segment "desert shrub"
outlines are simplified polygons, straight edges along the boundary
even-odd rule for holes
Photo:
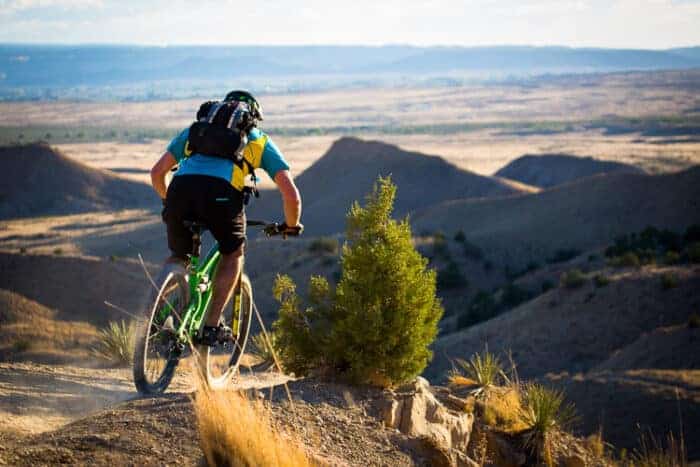
[[[626,252],[622,256],[618,256],[612,257],[609,261],[609,265],[616,267],[638,267],[642,264],[637,254],[632,252]]]
[[[578,269],[573,269],[566,272],[561,275],[560,284],[564,287],[569,289],[573,289],[578,288],[585,284],[587,279],[585,275]]]
[[[688,244],[687,251],[687,255],[690,262],[696,263],[700,263],[700,242],[696,242],[689,245]]]
[[[492,294],[486,291],[480,290],[475,295],[470,302],[466,311],[458,318],[457,325],[459,329],[490,319],[498,314],[499,308]]]
[[[437,276],[437,287],[441,290],[450,289],[468,286],[468,282],[458,265],[454,261],[450,261],[446,268],[439,270]]]
[[[522,417],[528,428],[525,438],[525,445],[537,454],[539,458],[547,463],[551,458],[551,434],[556,430],[565,430],[572,426],[577,418],[574,406],[565,402],[564,392],[555,389],[551,389],[536,383],[529,383],[524,388]]]
[[[22,353],[20,352],[25,352],[31,349],[32,345],[32,341],[27,339],[18,339],[13,342],[11,348],[13,352]]]
[[[62,255],[63,253],[63,249],[61,248],[56,248],[53,250],[53,254],[56,255]]]
[[[390,385],[408,380],[421,372],[432,356],[429,346],[437,334],[437,324],[444,311],[436,294],[436,273],[427,267],[427,261],[413,247],[410,227],[407,220],[397,221],[390,218],[397,189],[388,178],[380,178],[364,207],[355,202],[347,215],[347,242],[342,249],[340,281],[334,291],[324,278],[312,278],[309,288],[308,306],[303,310],[293,282],[287,276],[279,276],[275,286],[275,296],[281,302],[280,317],[273,326],[277,335],[284,366],[300,374],[319,367],[341,374],[356,382]]]
[[[98,344],[93,350],[94,355],[100,358],[108,361],[116,365],[125,366],[132,363],[135,343],[135,331],[133,323],[128,323],[124,321],[118,322],[109,322],[108,326],[100,331]]]
[[[664,257],[664,263],[667,264],[671,265],[679,263],[681,259],[681,255],[676,251],[667,251]]]
[[[547,259],[547,263],[551,264],[563,262],[568,261],[572,259],[581,254],[580,250],[573,248],[569,248],[567,249],[558,249],[555,251],[553,256]]]
[[[262,403],[250,401],[239,393],[232,391],[212,391],[202,387],[194,397],[194,409],[199,437],[199,443],[206,460],[206,465],[227,467],[242,466],[251,467],[258,466],[303,467],[312,465],[302,447],[300,442],[273,429],[269,413]]]
[[[679,277],[675,274],[670,272],[662,273],[660,280],[662,290],[667,290],[675,288],[679,285]]]
[[[700,242],[700,224],[693,224],[687,228],[683,236],[683,240],[685,244],[690,244]]]
[[[593,278],[594,285],[599,288],[605,287],[605,286],[609,285],[610,281],[609,277],[601,273],[597,273]]]
[[[544,293],[554,288],[554,283],[550,280],[544,280],[541,285],[541,292]]]
[[[457,242],[462,243],[466,241],[466,236],[463,230],[460,230],[455,234],[454,239]]]
[[[487,351],[482,354],[476,353],[467,361],[458,358],[456,362],[459,368],[455,368],[449,375],[449,381],[451,385],[472,384],[481,389],[497,385],[508,380],[505,374],[501,363],[497,356]]]
[[[696,313],[693,313],[689,316],[688,321],[688,327],[692,329],[696,329],[700,328],[700,314]]]
[[[335,238],[331,237],[320,237],[313,240],[309,245],[308,249],[311,253],[320,254],[330,254],[335,255],[338,251],[338,242]]]
[[[443,232],[438,231],[433,234],[433,253],[435,257],[449,258],[450,254],[448,245],[447,240]]]
[[[605,250],[605,255],[610,258],[623,257],[629,253],[635,254],[642,264],[646,264],[654,262],[657,257],[662,257],[669,251],[681,251],[685,243],[687,243],[686,236],[677,233],[667,229],[661,230],[650,226],[638,233],[633,233],[617,237],[612,245]],[[694,234],[694,230],[689,229],[691,238]]]
[[[285,370],[301,375],[308,373],[312,369],[328,367],[331,363],[322,350],[329,346],[328,338],[331,331],[331,310],[332,292],[328,283],[325,278],[318,276],[312,276],[309,285],[309,301],[312,302],[308,308],[301,310],[301,301],[296,292],[296,286],[290,277],[286,275],[278,275],[273,288],[273,296],[280,304],[279,317],[273,324],[273,332],[276,336],[276,343],[278,355]]]

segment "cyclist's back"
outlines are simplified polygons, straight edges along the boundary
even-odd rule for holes
[[[219,317],[238,279],[246,237],[244,192],[246,178],[250,175],[255,183],[255,169],[262,168],[278,186],[282,195],[285,218],[284,228],[300,230],[301,199],[291,176],[289,165],[278,148],[266,134],[255,126],[262,118],[261,106],[248,92],[234,91],[227,95],[225,101],[209,113],[209,119],[199,118],[205,124],[212,123],[221,105],[228,105],[227,127],[240,136],[240,144],[234,157],[223,157],[219,154],[197,152],[200,133],[189,134],[195,125],[180,132],[170,143],[166,151],[151,171],[152,185],[164,202],[163,219],[167,226],[168,245],[172,253],[169,261],[185,261],[192,250],[192,236],[184,221],[200,221],[209,229],[218,243],[222,258],[217,269],[212,302],[203,334],[205,341],[217,332]],[[165,187],[165,176],[175,165],[179,166],[169,187]]]

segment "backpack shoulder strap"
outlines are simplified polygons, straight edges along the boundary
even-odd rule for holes
[[[213,105],[212,106],[207,117],[207,122],[211,124],[214,120],[219,111],[222,107],[225,104],[221,102],[218,102]]]

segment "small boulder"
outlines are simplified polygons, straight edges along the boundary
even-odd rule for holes
[[[396,393],[389,393],[388,398],[380,402],[379,413],[386,426],[399,429],[403,433],[409,436],[429,440],[434,445],[445,452],[451,460],[451,465],[468,465],[467,461],[460,461],[459,452],[465,452],[469,443],[474,417],[472,413],[451,410],[440,402],[431,391],[430,384],[423,377],[418,377],[413,381],[397,389]]]

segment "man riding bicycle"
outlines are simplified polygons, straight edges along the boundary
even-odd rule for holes
[[[167,262],[186,262],[193,248],[192,234],[184,221],[196,221],[206,226],[218,243],[221,256],[214,279],[212,300],[199,339],[199,344],[210,345],[224,341],[231,336],[231,329],[220,323],[220,317],[238,282],[242,267],[246,237],[246,223],[244,206],[252,189],[244,184],[249,175],[255,184],[255,168],[262,168],[276,184],[282,197],[285,222],[280,227],[281,232],[298,234],[303,228],[300,223],[301,198],[291,175],[289,166],[280,150],[264,132],[257,128],[257,123],[263,119],[261,106],[250,93],[243,91],[231,91],[222,102],[208,102],[202,105],[197,116],[198,122],[180,132],[169,144],[166,151],[151,169],[151,182],[164,204],[163,219],[167,226],[168,245],[172,253]],[[218,152],[217,141],[208,141],[221,135],[223,130],[237,143],[236,157],[222,157]],[[166,174],[179,164],[171,183],[166,190]],[[201,128],[210,125],[221,125],[207,132]]]

